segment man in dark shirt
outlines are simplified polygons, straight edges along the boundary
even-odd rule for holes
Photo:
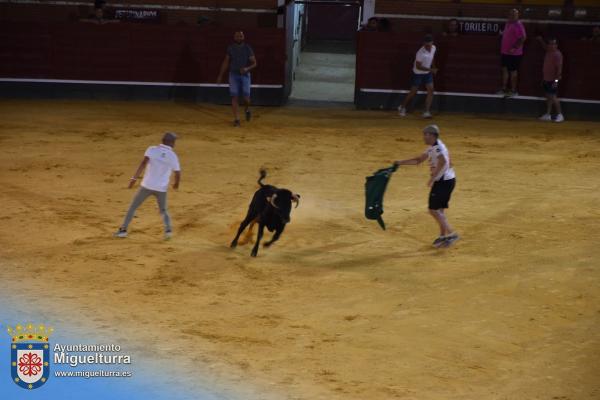
[[[245,39],[243,31],[236,31],[234,34],[234,43],[229,46],[217,79],[217,83],[221,83],[224,74],[229,66],[229,88],[232,99],[232,109],[234,117],[234,126],[240,126],[239,111],[239,97],[243,98],[245,109],[245,113],[246,121],[250,121],[251,117],[250,104],[251,70],[257,67],[257,62],[252,48],[244,42]]]

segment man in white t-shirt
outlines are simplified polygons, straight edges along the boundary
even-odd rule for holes
[[[414,158],[394,162],[397,165],[417,165],[429,159],[430,165],[430,178],[427,185],[432,188],[429,195],[429,211],[440,227],[440,236],[433,243],[433,247],[448,247],[458,240],[459,236],[451,227],[444,212],[449,206],[449,201],[456,182],[456,178],[448,150],[443,142],[439,138],[439,127],[436,125],[430,125],[423,129],[424,142],[429,146],[425,152]]]
[[[423,46],[417,51],[413,66],[410,91],[406,96],[402,104],[398,107],[399,115],[405,117],[408,104],[416,94],[420,86],[424,85],[427,91],[425,110],[422,114],[423,118],[431,118],[432,116],[430,111],[434,93],[433,75],[437,73],[437,69],[434,62],[436,47],[433,43],[433,36],[429,34],[424,37]]]
[[[178,189],[181,176],[180,166],[178,158],[176,154],[173,150],[177,136],[171,132],[166,132],[162,139],[162,144],[155,146],[150,146],[146,151],[143,159],[137,170],[131,179],[128,187],[132,189],[141,173],[146,169],[141,185],[132,202],[126,215],[123,223],[114,236],[122,238],[127,237],[127,229],[138,207],[150,196],[156,197],[160,213],[163,218],[165,229],[165,239],[170,239],[172,235],[172,230],[170,217],[167,210],[167,192],[171,174],[174,170],[175,179],[173,185],[173,189]]]

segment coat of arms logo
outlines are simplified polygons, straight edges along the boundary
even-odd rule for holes
[[[36,389],[43,385],[48,380],[50,369],[50,355],[48,338],[53,333],[53,328],[48,328],[44,325],[35,325],[30,323],[26,325],[17,324],[15,328],[9,327],[6,329],[11,338],[11,370],[12,380],[19,386],[26,389]]]

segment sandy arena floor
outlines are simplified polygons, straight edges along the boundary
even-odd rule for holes
[[[148,352],[192,368],[182,381],[198,385],[198,378],[260,398],[295,399],[433,399],[600,399],[600,276],[599,261],[600,123],[578,122],[558,124],[452,115],[437,118],[459,176],[449,215],[463,239],[450,249],[436,250],[429,247],[438,232],[426,209],[428,167],[403,167],[392,177],[385,201],[387,232],[363,217],[363,178],[394,159],[418,155],[424,148],[419,131],[426,123],[415,116],[402,120],[391,113],[335,109],[277,108],[256,109],[256,120],[238,130],[230,127],[229,110],[224,107],[166,103],[66,102],[0,102],[1,183],[0,283],[13,293],[24,289],[54,309],[63,309],[66,320],[86,322],[103,335],[137,334]],[[163,242],[161,220],[153,200],[141,206],[127,240],[112,238],[135,191],[125,189],[147,146],[157,143],[165,130],[176,130],[181,138],[176,147],[183,169],[181,189],[168,195],[176,235],[171,242]],[[280,241],[251,260],[249,245],[228,249],[235,225],[244,217],[261,165],[269,168],[268,182],[300,192],[302,200]]]

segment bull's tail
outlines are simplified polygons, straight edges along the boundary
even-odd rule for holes
[[[265,186],[262,182],[263,179],[267,176],[267,172],[266,169],[262,168],[259,170],[260,176],[257,182],[261,187]]]

